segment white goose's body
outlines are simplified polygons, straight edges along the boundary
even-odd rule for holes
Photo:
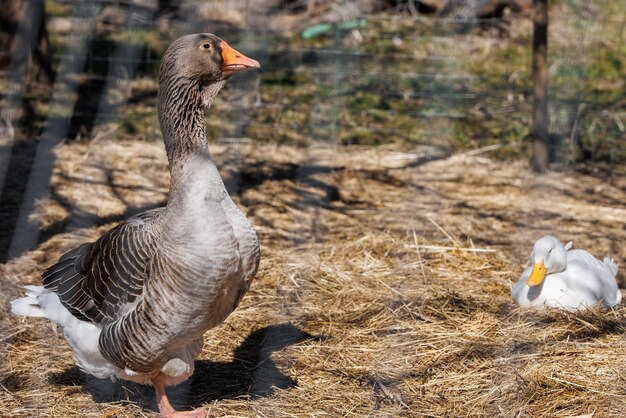
[[[164,417],[189,416],[200,417],[206,414],[204,409],[180,414],[169,405],[164,387],[182,382],[193,373],[195,360],[201,351],[204,333],[222,322],[234,310],[249,287],[259,265],[259,245],[253,227],[229,196],[209,152],[203,112],[231,74],[244,68],[259,67],[259,63],[240,54],[213,34],[186,35],[171,44],[163,57],[159,77],[159,119],[170,164],[171,180],[170,193],[166,207],[144,212],[119,224],[94,242],[81,245],[65,254],[43,274],[43,286],[28,286],[27,296],[12,301],[12,312],[17,315],[44,317],[60,325],[74,353],[76,364],[84,371],[100,378],[119,378],[155,385],[160,411]]]
[[[600,261],[587,251],[581,250],[569,250],[571,243],[564,247],[556,238],[547,236],[538,241],[531,257],[533,265],[524,270],[522,275],[512,288],[513,301],[519,305],[529,307],[549,307],[567,310],[575,310],[584,309],[598,305],[606,307],[614,307],[621,303],[622,296],[616,281],[618,267],[614,261],[607,257]],[[538,268],[538,266],[548,269],[540,283],[530,286],[529,281]],[[551,259],[558,260],[553,263],[559,266],[551,271]]]

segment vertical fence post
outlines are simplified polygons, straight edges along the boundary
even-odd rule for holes
[[[548,16],[548,0],[533,0],[533,113],[531,134],[533,141],[533,148],[531,160],[531,166],[537,172],[542,172],[547,170],[548,166],[548,120],[547,91],[548,87],[547,60]]]

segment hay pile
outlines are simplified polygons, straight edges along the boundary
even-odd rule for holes
[[[523,269],[534,240],[548,231],[600,255],[610,254],[623,264],[626,259],[626,181],[622,173],[608,182],[598,174],[555,173],[535,178],[522,163],[503,163],[471,155],[447,158],[431,148],[409,153],[394,149],[372,149],[233,144],[218,144],[211,147],[228,186],[258,229],[262,247],[262,265],[253,288],[226,323],[206,334],[204,349],[192,379],[171,392],[175,405],[186,408],[208,404],[212,416],[539,416],[622,416],[626,406],[626,346],[622,336],[626,329],[624,311],[573,313],[519,311],[510,301],[510,286]],[[0,411],[8,416],[119,417],[151,416],[155,407],[152,389],[128,383],[100,381],[78,372],[60,332],[41,320],[25,321],[8,316],[6,301],[20,294],[17,285],[37,282],[41,269],[74,245],[95,238],[121,218],[165,201],[168,178],[162,144],[101,142],[60,146],[51,197],[41,204],[34,220],[47,229],[46,239],[38,248],[0,267],[2,302]]]

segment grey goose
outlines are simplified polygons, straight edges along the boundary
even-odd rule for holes
[[[180,37],[168,47],[162,59],[159,72],[158,112],[171,174],[169,198],[165,207],[146,211],[117,225],[94,242],[81,245],[65,254],[43,273],[43,286],[27,286],[27,296],[12,301],[12,312],[17,315],[45,318],[62,326],[65,338],[73,351],[76,364],[85,372],[100,378],[119,378],[154,386],[160,412],[163,417],[206,416],[206,409],[178,412],[173,409],[166,395],[165,386],[175,385],[189,378],[194,370],[194,361],[202,349],[204,332],[223,322],[236,307],[248,289],[258,269],[260,254],[257,236],[251,224],[228,195],[208,148],[204,112],[231,75],[243,69],[260,67],[258,62],[243,55],[213,34],[194,34]]]

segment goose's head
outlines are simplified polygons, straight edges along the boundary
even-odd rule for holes
[[[533,270],[526,282],[529,286],[536,286],[541,284],[547,275],[564,271],[567,266],[567,254],[566,249],[558,239],[552,236],[545,236],[536,241],[530,257],[530,260],[533,265]]]
[[[203,81],[207,83],[226,80],[236,72],[250,68],[260,68],[259,62],[244,55],[231,47],[226,42],[215,35],[207,33],[201,33],[180,37],[169,46],[163,57],[160,72],[165,73],[172,73],[189,79]]]
[[[174,96],[187,86],[197,86],[201,90],[211,90],[210,95],[214,97],[227,79],[237,72],[247,69],[260,67],[259,62],[244,55],[231,47],[223,40],[213,34],[205,33],[182,36],[174,41],[167,49],[162,58],[159,74],[159,82],[162,90],[169,91],[169,94]],[[215,88],[204,89],[210,86],[215,86]]]

